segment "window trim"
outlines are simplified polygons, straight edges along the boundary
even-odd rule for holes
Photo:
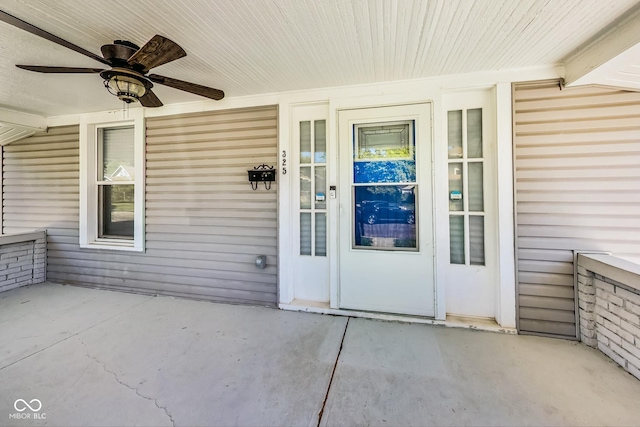
[[[115,118],[112,114],[98,117],[90,116],[81,118],[80,123],[80,190],[79,243],[81,248],[90,249],[102,249],[143,252],[145,240],[145,206],[145,129],[143,111],[130,110],[128,119]],[[103,238],[98,238],[98,199],[97,172],[99,167],[97,153],[98,129],[108,127],[129,126],[134,125],[134,160],[136,165],[134,175],[134,240],[126,240]]]

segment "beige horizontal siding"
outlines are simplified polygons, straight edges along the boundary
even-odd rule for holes
[[[610,251],[622,257],[640,262],[640,146],[640,94],[595,87],[561,90],[558,81],[514,85],[514,138],[516,190],[518,274],[518,327],[521,332],[576,337],[573,251]]]
[[[5,233],[44,228],[48,229],[48,280],[129,291],[201,298],[227,302],[272,305],[276,304],[277,266],[277,182],[269,192],[263,188],[253,191],[247,181],[247,170],[263,163],[277,165],[277,111],[275,106],[148,119],[146,134],[146,252],[140,253],[80,249],[78,244],[79,188],[79,127],[60,127],[5,147],[3,177],[3,228]],[[268,266],[263,270],[256,269],[254,263],[256,255],[267,255]]]

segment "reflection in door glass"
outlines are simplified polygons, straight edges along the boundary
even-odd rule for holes
[[[316,209],[326,209],[326,166],[315,166],[315,205]]]
[[[462,124],[462,110],[455,111],[448,111],[448,158],[451,159],[462,158],[463,156]]]
[[[468,178],[469,188],[468,195],[469,199],[468,204],[468,209],[471,211],[484,211],[483,194],[483,162],[468,162]]]
[[[326,120],[315,120],[314,123],[314,136],[315,140],[314,147],[314,163],[326,163]]]
[[[300,214],[300,255],[311,255],[312,240],[311,233],[312,232],[311,227],[311,213],[305,212]]]
[[[363,247],[383,249],[394,249],[401,248],[405,250],[417,249],[416,228],[416,185],[373,185],[371,186],[354,186],[355,219],[354,228],[354,247]]]
[[[484,238],[484,217],[472,215],[473,216],[469,216],[469,232],[470,254],[470,265],[485,265]]]
[[[449,220],[450,244],[450,264],[465,264],[465,254],[464,231],[464,216],[460,215],[450,215]]]
[[[473,109],[467,110],[467,158],[483,158],[482,141],[482,108],[477,109]]]
[[[354,152],[355,160],[360,161],[365,160],[410,160],[414,159],[413,121],[405,121],[407,122],[367,125],[356,125],[357,137],[355,143],[356,146]]]
[[[310,121],[304,121],[300,123],[300,163],[311,163],[311,126]]]
[[[353,161],[354,183],[385,183],[416,182],[416,174],[414,121],[410,121],[354,125],[354,154]]]
[[[300,209],[311,209],[311,167],[300,167]]]
[[[326,213],[322,212],[315,214],[315,256],[326,256],[326,236],[327,232],[326,227]]]

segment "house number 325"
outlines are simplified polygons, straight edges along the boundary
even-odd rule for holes
[[[286,150],[283,150],[282,153],[282,174],[285,175],[287,174],[287,161],[286,156],[287,158]]]

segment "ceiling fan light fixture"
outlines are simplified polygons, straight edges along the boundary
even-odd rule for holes
[[[121,100],[127,103],[135,102],[146,93],[147,89],[144,84],[135,78],[124,75],[114,75],[104,81],[105,86],[112,95],[116,96]]]
[[[157,34],[141,47],[126,40],[115,40],[113,44],[106,44],[101,47],[102,57],[78,46],[5,12],[0,9],[0,21],[86,56],[110,67],[109,69],[28,65],[16,65],[19,69],[42,73],[54,73],[91,74],[98,73],[103,78],[105,87],[110,93],[126,103],[138,101],[145,107],[161,107],[163,104],[153,91],[153,81],[159,84],[215,100],[224,99],[224,92],[218,89],[154,74],[147,75],[151,69],[176,60],[186,56],[184,49],[170,39]]]

